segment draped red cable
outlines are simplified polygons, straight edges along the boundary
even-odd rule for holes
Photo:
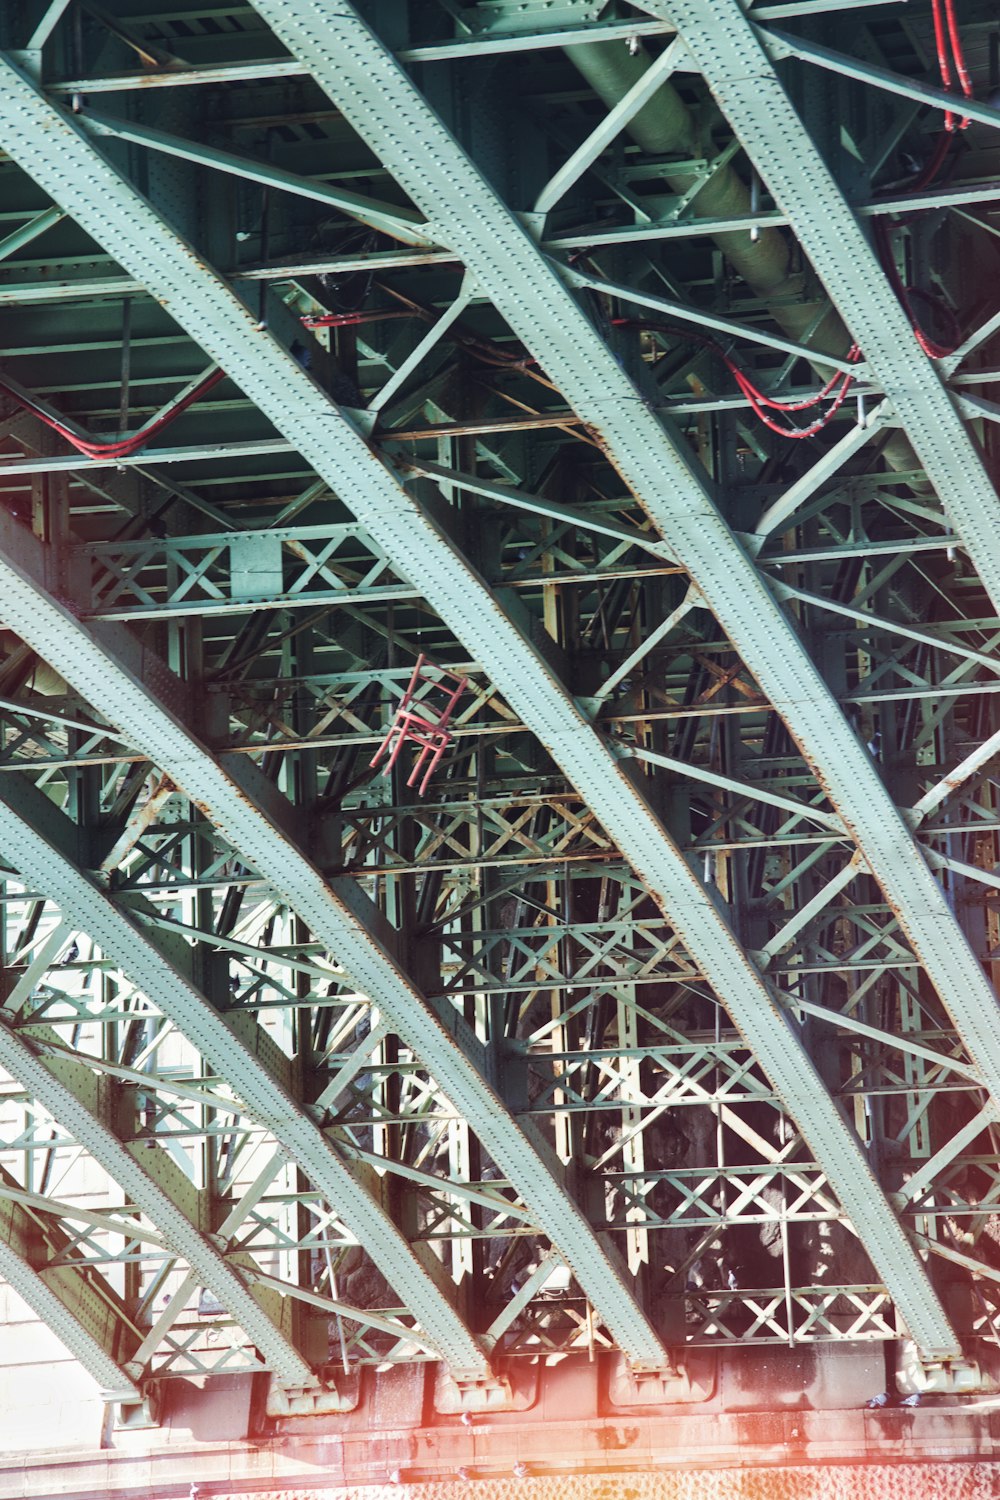
[[[57,433],[88,458],[113,460],[133,455],[225,377],[225,371],[218,369],[213,371],[187,394],[159,416],[152,419],[136,432],[124,439],[108,442],[87,440],[62,422],[56,414],[11,384],[0,374],[0,385],[21,407],[30,411],[45,425]]]
[[[949,309],[934,295],[919,288],[904,284],[895,262],[886,225],[880,220],[875,221],[875,239],[882,266],[897,298],[909,317],[918,344],[930,358],[941,359],[955,352],[961,342],[961,334]],[[973,86],[966,62],[956,14],[955,0],[931,0],[935,46],[941,84],[945,91],[952,92],[956,76],[963,98],[973,98]],[[967,129],[970,117],[958,117],[952,110],[944,110],[944,132],[939,135],[927,164],[912,184],[913,191],[923,191],[936,180],[946,160],[954,132]],[[949,345],[939,343],[922,328],[913,304],[919,298],[944,311],[953,325],[953,342]]]
[[[409,310],[353,310],[345,312],[330,312],[304,315],[299,319],[304,326],[311,329],[358,326],[378,321],[406,319],[415,315]]]
[[[915,336],[922,350],[930,357],[936,359],[944,358],[955,352],[961,340],[960,332],[955,327],[955,343],[949,346],[940,344],[923,330],[913,307],[913,299],[918,297],[930,301],[935,307],[939,305],[938,298],[915,287],[909,287],[904,284],[896,265],[889,239],[888,229],[880,219],[875,221],[875,238],[880,260],[894,293],[908,316]]]
[[[783,400],[769,396],[758,387],[749,376],[716,341],[688,329],[664,323],[645,320],[620,318],[612,320],[615,326],[637,326],[649,331],[666,333],[701,345],[717,355],[724,363],[760,421],[778,435],[791,440],[798,440],[814,436],[830,422],[844,401],[854,378],[848,371],[837,371],[820,390],[804,398]],[[831,403],[813,422],[804,428],[783,425],[770,418],[769,410],[788,413],[815,409],[826,399]],[[859,345],[854,344],[848,352],[847,359],[854,364],[860,357]]]

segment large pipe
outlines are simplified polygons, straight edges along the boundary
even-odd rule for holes
[[[795,265],[794,242],[781,229],[763,227],[754,240],[748,230],[721,232],[711,236],[735,271],[759,297],[776,323],[795,341],[842,360],[854,340],[810,268]],[[628,134],[648,155],[682,157],[682,162],[664,167],[664,179],[679,196],[691,191],[702,173],[698,166],[681,164],[701,157],[696,125],[681,96],[668,80],[625,126]],[[595,42],[565,50],[567,55],[610,111],[646,72],[651,60],[642,49],[634,53],[623,43]],[[725,163],[708,178],[693,200],[694,216],[716,219],[738,217],[752,213],[750,190],[731,164]],[[904,471],[922,467],[906,436],[894,432],[882,451],[889,468]],[[821,369],[824,380],[830,371]]]

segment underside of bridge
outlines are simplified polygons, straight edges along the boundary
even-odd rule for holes
[[[804,1496],[851,1493],[989,1494],[1000,1466],[1000,821],[1000,26],[994,0],[236,0],[25,0],[0,6],[0,1413],[0,1496],[350,1494],[367,1485],[439,1496]]]

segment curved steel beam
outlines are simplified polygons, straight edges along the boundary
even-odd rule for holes
[[[955,1356],[960,1344],[902,1227],[889,1206],[855,1136],[842,1118],[771,991],[747,958],[724,918],[623,767],[469,566],[331,402],[192,251],[107,164],[82,133],[9,64],[0,106],[7,152],[161,301],[221,367],[239,371],[240,386],[354,510],[385,551],[421,577],[425,595],[477,657],[580,790],[695,956],[769,1075],[831,1182],[919,1346]],[[274,790],[261,776],[248,794],[229,760],[217,760],[159,704],[155,685],[140,686],[142,653],[115,637],[136,664],[129,668],[107,647],[108,633],[91,631],[53,600],[35,576],[11,565],[12,529],[4,528],[4,611],[10,624],[176,781],[338,956],[346,970],[421,1058],[523,1197],[630,1359],[649,1366],[666,1364],[666,1353],[611,1254],[555,1179],[551,1154],[505,1111],[474,1060],[479,1046],[455,1014],[446,1029],[350,905],[352,887],[331,888],[259,803]],[[526,237],[497,203],[394,62],[352,13],[281,0],[291,46],[307,43],[322,63],[324,85],[343,73],[337,88],[421,182],[461,255],[472,246],[522,327],[539,297],[551,303],[547,352],[572,391],[593,376],[600,385],[605,426],[629,432],[631,469],[642,468],[642,492],[664,494],[664,473],[683,478],[679,535],[687,550],[710,551],[727,566],[727,593],[746,593],[746,579],[732,578],[725,555],[733,540],[688,467],[632,393],[616,404],[624,377],[574,302]],[[163,677],[165,702],[177,702],[180,684]],[[795,639],[765,592],[764,599],[790,641]]]
[[[139,1344],[139,1335],[128,1322],[115,1294],[70,1248],[68,1238],[48,1216],[5,1195],[5,1187],[17,1191],[17,1183],[0,1167],[0,1274],[98,1384],[105,1399],[137,1404],[142,1395],[136,1383],[123,1367]]]
[[[197,1189],[160,1147],[150,1162],[145,1140],[134,1153],[123,1143],[101,1116],[98,1079],[82,1059],[46,1058],[43,1033],[32,1027],[30,1042],[7,1024],[0,1024],[0,1064],[85,1148],[157,1228],[166,1244],[199,1276],[255,1344],[268,1367],[287,1385],[301,1386],[316,1383],[309,1365],[275,1322],[255,1294],[191,1220],[190,1209],[197,1199]],[[0,826],[9,834],[10,813],[0,809]],[[19,828],[14,838],[24,838]]]
[[[766,28],[753,28],[738,0],[650,0],[644,7],[676,25],[699,71],[766,184],[848,328],[862,347],[865,359],[908,436],[946,514],[951,518],[996,608],[1000,611],[1000,556],[995,539],[1000,517],[1000,499],[932,360],[920,350],[909,317],[892,290],[872,246],[787,95],[765,49],[769,36]],[[987,110],[997,124],[1000,112]]]
[[[713,613],[785,723],[858,847],[974,1058],[996,1105],[1000,1108],[1000,1014],[995,995],[898,807],[761,575],[715,507],[691,458],[645,404],[545,257],[455,142],[390,53],[344,0],[253,0],[291,54],[309,63],[314,78],[429,218],[434,233],[460,255],[508,322],[576,410],[600,436],[606,451],[699,589]],[[993,541],[1000,512],[984,469],[934,372],[913,345],[912,332],[898,308],[892,338],[878,342],[879,372],[895,403],[905,402],[908,377],[934,406],[934,441],[914,442],[931,478],[970,507],[967,543],[981,555],[1000,608],[1000,555]],[[677,24],[698,25],[706,47],[731,48],[746,24],[735,0],[657,0],[645,6]],[[784,152],[773,122],[791,110],[780,91],[767,87],[757,104],[759,130],[772,129],[765,174],[771,180],[806,151]],[[751,37],[755,58],[745,58],[748,81],[738,92],[751,109],[758,78],[771,67]],[[600,794],[589,799],[597,817],[617,836]],[[529,725],[541,716],[509,694]],[[450,614],[427,588],[425,595],[447,620]],[[634,862],[628,831],[619,847]],[[872,275],[864,275],[862,291],[873,296]],[[704,22],[715,3],[717,26]]]
[[[250,1113],[290,1153],[355,1234],[441,1354],[458,1373],[483,1380],[491,1375],[488,1357],[458,1315],[447,1294],[380,1205],[353,1175],[320,1129],[274,1075],[285,1057],[256,1023],[238,1036],[184,973],[186,945],[174,944],[118,907],[70,854],[79,831],[40,791],[20,775],[0,777],[0,830],[5,856],[35,888],[43,891],[109,955],[140,989],[212,1063]],[[260,1308],[253,1327],[248,1324],[250,1294],[223,1261],[229,1284],[216,1280],[213,1291],[261,1348],[271,1367],[287,1384],[304,1385],[314,1380],[302,1356],[260,1324]],[[149,1217],[169,1238],[165,1212],[176,1231],[171,1242],[208,1284],[215,1262],[202,1266],[196,1241],[180,1245],[177,1235],[186,1232],[175,1207],[150,1198]],[[117,1171],[127,1157],[132,1178],[137,1169],[121,1143],[77,1135],[124,1185]],[[27,1048],[8,1032],[0,1031],[0,1059],[26,1086]],[[70,1103],[56,1092],[37,1095],[68,1128],[71,1121],[58,1111]],[[129,1183],[135,1202],[144,1201]],[[32,1076],[39,1081],[37,1060]],[[237,1291],[244,1300],[234,1304]]]

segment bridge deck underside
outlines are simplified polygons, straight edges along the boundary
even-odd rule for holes
[[[379,3],[57,0],[0,15],[0,1068],[0,1272],[107,1392],[128,1401],[167,1378],[268,1372],[286,1389],[346,1388],[365,1368],[441,1361],[465,1390],[538,1359],[619,1353],[636,1378],[734,1347],[912,1341],[923,1361],[997,1361],[1000,1088],[998,394],[998,32],[987,0],[959,0],[948,56],[973,93],[946,128],[931,3],[661,1],[631,4]],[[419,659],[466,680],[426,792],[408,784],[416,749],[371,767]]]

